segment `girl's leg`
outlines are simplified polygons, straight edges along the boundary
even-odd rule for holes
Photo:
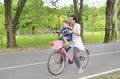
[[[60,63],[58,63],[57,68],[56,66],[55,70],[59,70],[61,67],[61,63],[63,62],[63,58],[60,58]],[[71,47],[65,48],[67,47],[64,47],[66,52],[68,52],[69,51]]]
[[[77,54],[79,51],[80,50],[76,47],[74,47],[73,50],[73,54],[75,58],[78,63],[79,67],[78,73],[82,73],[83,71],[83,67],[82,69],[81,64],[79,58]]]
[[[63,39],[65,42],[66,46],[68,46],[67,38],[65,37],[63,37]]]

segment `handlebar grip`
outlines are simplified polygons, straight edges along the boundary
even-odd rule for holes
[[[56,31],[52,33],[57,34],[55,33],[60,34],[62,33]]]

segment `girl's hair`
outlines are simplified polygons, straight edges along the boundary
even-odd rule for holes
[[[77,19],[75,15],[73,15],[69,16],[72,17],[75,22],[77,22]]]
[[[66,24],[70,23],[66,20],[65,20],[63,21],[62,22],[68,23]]]

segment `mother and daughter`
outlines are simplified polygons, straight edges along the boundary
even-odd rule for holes
[[[65,19],[62,23],[63,27],[62,29],[57,32],[59,32],[63,33],[63,37],[60,39],[63,39],[66,45],[66,48],[65,48],[67,52],[72,46],[73,50],[73,54],[79,64],[79,68],[78,72],[80,75],[83,71],[83,69],[80,62],[78,57],[77,54],[79,50],[83,50],[84,52],[85,48],[81,38],[81,33],[80,35],[81,32],[80,31],[81,29],[80,24],[76,23],[77,19],[76,21],[76,16],[75,15],[71,15],[69,19],[70,19],[70,25]],[[55,68],[58,69],[61,67],[61,64],[57,64],[59,65]]]

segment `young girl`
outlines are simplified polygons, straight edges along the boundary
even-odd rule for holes
[[[69,34],[68,31],[73,29],[69,26],[67,21],[65,19],[62,23],[63,28],[60,30],[58,31],[61,33],[63,33],[63,35],[61,39],[64,40],[64,41],[66,45],[67,46],[68,46],[68,42],[66,41],[72,41],[72,34]]]

